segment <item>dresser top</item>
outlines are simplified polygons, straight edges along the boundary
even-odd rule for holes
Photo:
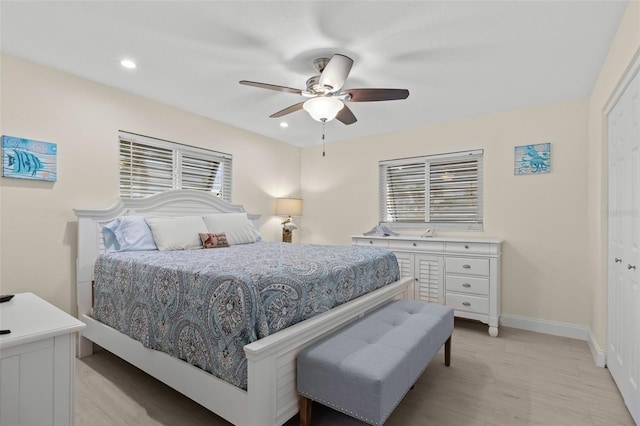
[[[464,242],[479,243],[500,244],[504,241],[502,239],[494,238],[458,237],[425,237],[404,235],[396,236],[388,236],[386,237],[378,235],[374,235],[370,236],[361,234],[359,235],[352,235],[351,238],[373,239],[382,240],[409,241],[426,241],[449,242]]]
[[[0,349],[5,349],[14,346],[79,331],[84,328],[85,324],[32,293],[21,293],[15,295],[10,301],[0,304],[0,329],[11,329],[11,334],[0,335]]]

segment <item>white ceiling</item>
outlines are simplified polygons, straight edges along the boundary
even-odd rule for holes
[[[285,117],[290,127],[280,128],[280,119],[268,118],[273,113],[305,99],[296,95],[240,85],[238,81],[244,79],[304,89],[307,78],[315,74],[312,59],[340,52],[356,60],[344,88],[376,87],[409,89],[408,100],[349,104],[359,121],[349,127],[335,120],[327,123],[327,142],[331,142],[425,126],[429,124],[589,95],[627,4],[626,0],[578,1],[174,1],[10,1],[0,1],[1,39],[2,51],[298,146],[320,144],[321,125],[301,110]],[[118,63],[123,58],[131,58],[139,64],[137,70],[124,70]]]

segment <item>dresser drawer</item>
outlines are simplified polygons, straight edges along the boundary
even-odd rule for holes
[[[445,262],[445,267],[446,273],[480,275],[489,276],[489,259],[466,258],[460,257],[446,257]]]
[[[387,248],[388,246],[388,240],[377,239],[363,238],[359,238],[355,239],[355,244],[359,246],[370,246]]]
[[[389,248],[392,250],[400,250],[413,251],[417,250],[421,251],[438,252],[443,252],[444,247],[444,243],[440,241],[418,240],[413,241],[395,240],[389,240]]]
[[[485,278],[470,276],[464,276],[452,275],[446,274],[446,291],[459,292],[483,295],[489,295],[489,278]]]
[[[446,305],[456,310],[468,312],[472,312],[482,314],[489,314],[489,297],[484,297],[453,293],[446,292]]]
[[[446,242],[445,251],[451,253],[483,254],[490,254],[491,250],[490,243],[460,242]]]

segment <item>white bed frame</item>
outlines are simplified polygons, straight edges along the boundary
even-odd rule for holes
[[[248,391],[243,390],[183,361],[161,352],[146,348],[139,342],[91,318],[93,269],[96,258],[104,251],[101,228],[104,224],[117,217],[125,215],[164,216],[199,215],[224,212],[245,212],[242,206],[229,204],[212,195],[200,191],[173,190],[141,199],[120,199],[109,208],[96,210],[75,210],[78,220],[77,288],[78,316],[87,326],[82,335],[78,355],[82,357],[92,354],[94,342],[132,364],[236,425],[281,425],[298,412],[298,397],[296,389],[296,356],[299,351],[325,335],[359,317],[383,303],[394,298],[409,298],[413,279],[406,278],[250,344],[244,347],[248,363]],[[260,215],[248,215],[256,223]]]

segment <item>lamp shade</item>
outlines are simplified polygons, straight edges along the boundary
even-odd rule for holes
[[[312,118],[318,121],[329,121],[335,118],[337,114],[344,106],[343,102],[335,98],[323,96],[308,99],[303,105],[304,110],[310,114]]]
[[[275,214],[281,216],[302,216],[302,199],[294,198],[277,198],[276,201],[275,210]]]

